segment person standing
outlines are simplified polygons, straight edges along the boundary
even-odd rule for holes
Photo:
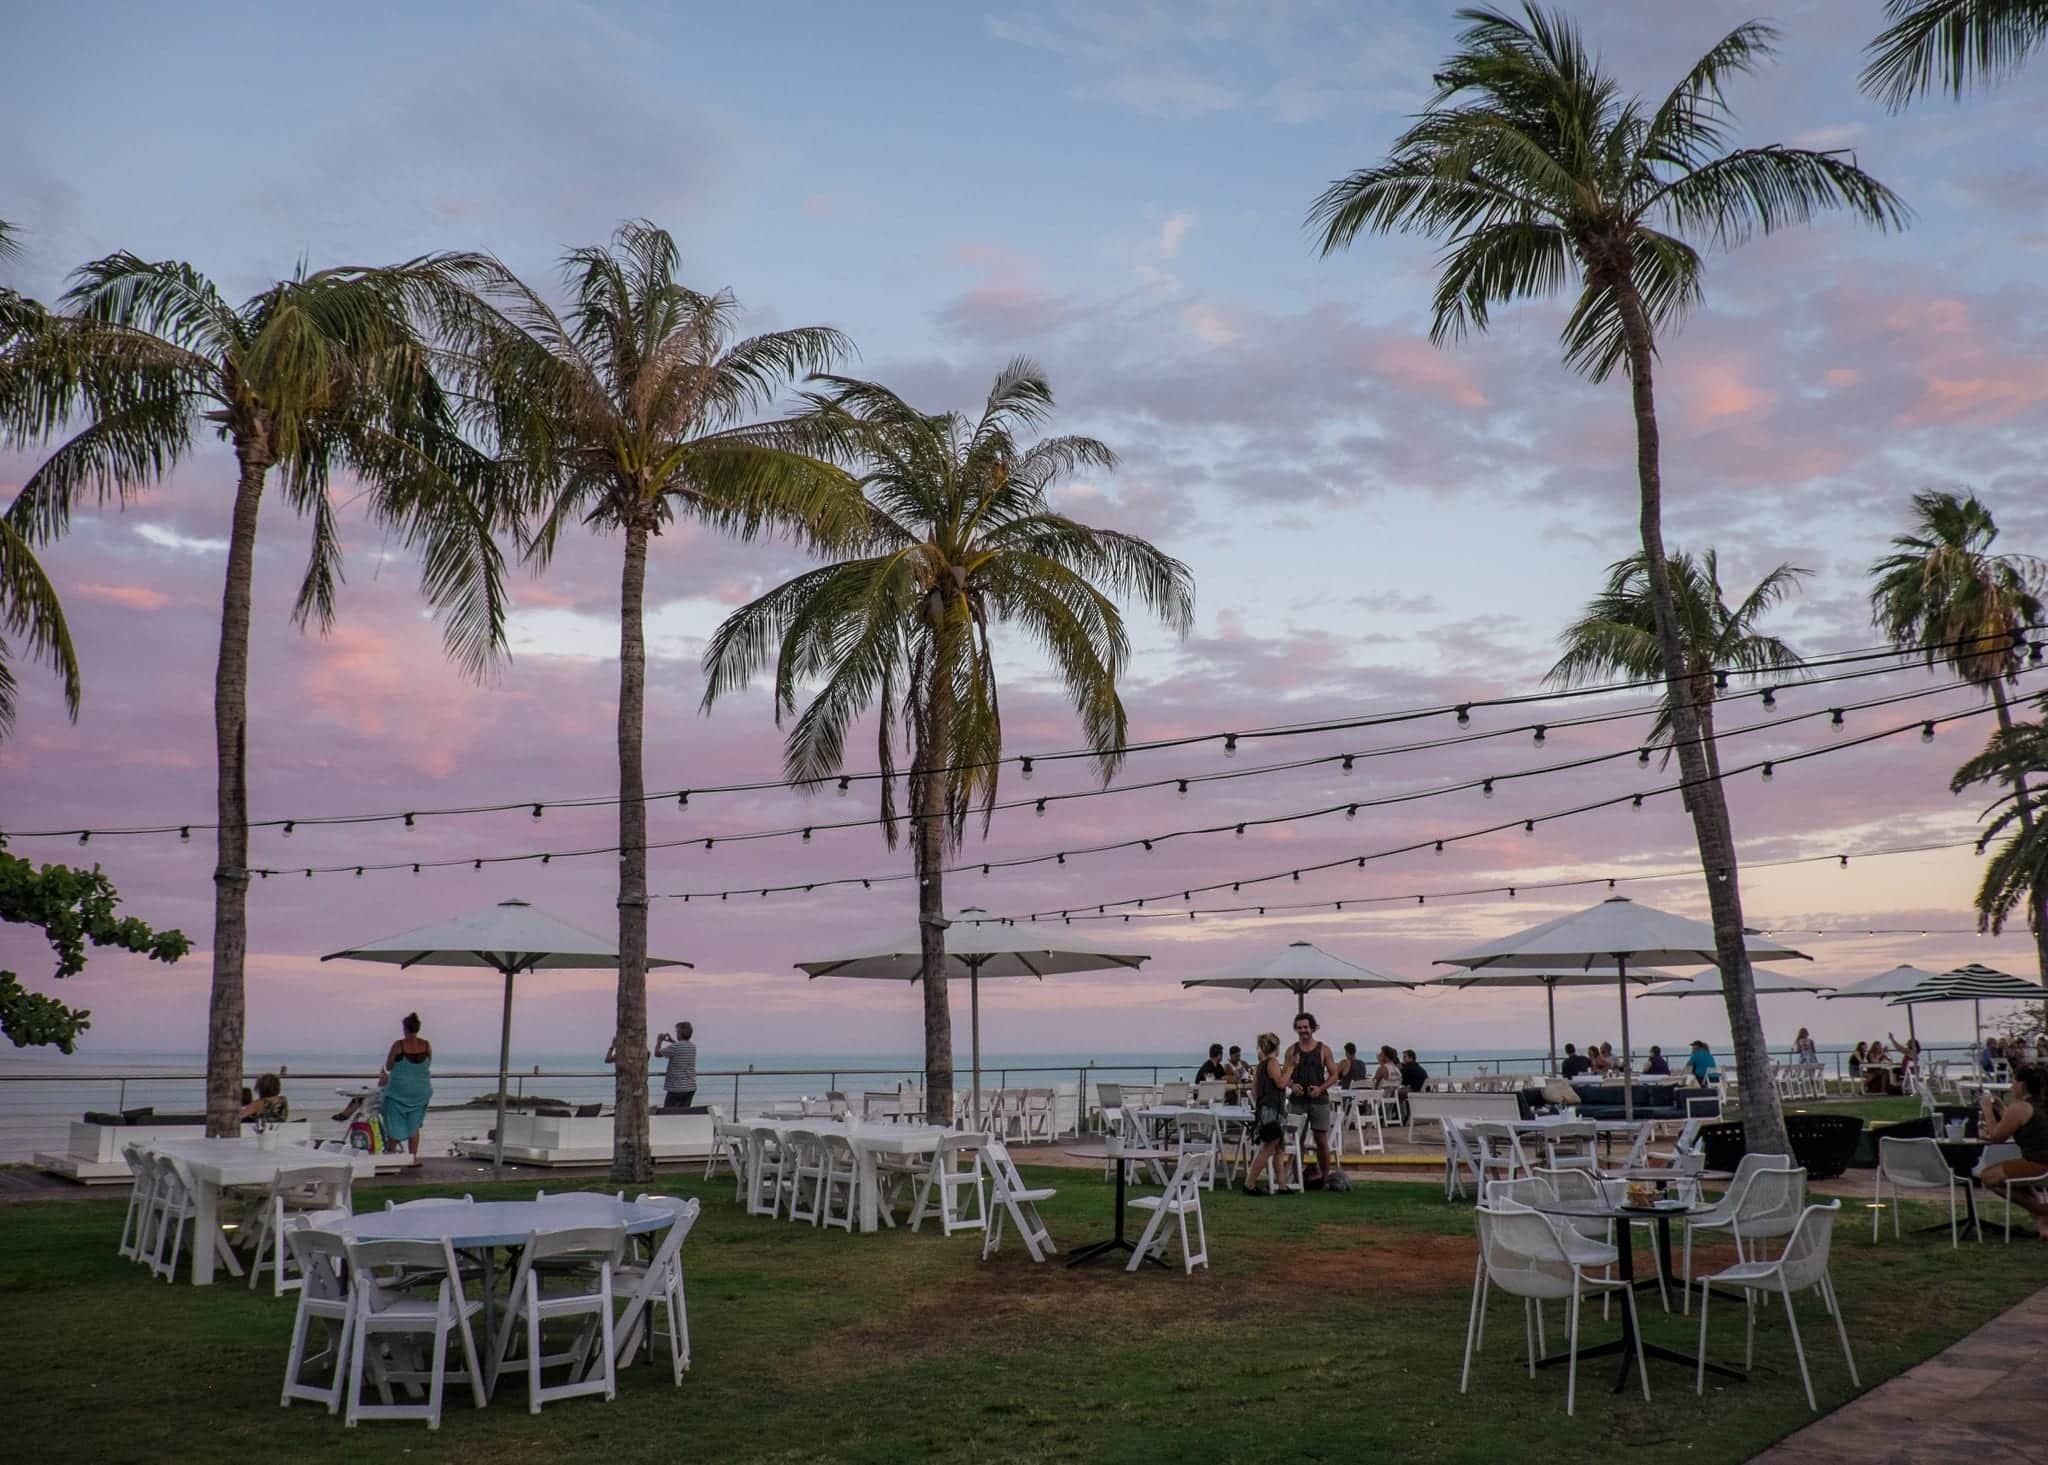
[[[431,1044],[421,1036],[421,1019],[415,1011],[402,1018],[402,1036],[390,1047],[379,1082],[383,1089],[382,1119],[387,1143],[394,1147],[403,1142],[414,1157],[418,1155],[421,1132],[431,1096]]]
[[[657,1058],[666,1057],[663,1112],[690,1112],[698,1085],[696,1066],[696,1046],[693,1039],[694,1027],[690,1022],[682,1021],[676,1024],[673,1039],[666,1033],[657,1036],[654,1052]]]
[[[1802,1026],[1795,1039],[1794,1050],[1797,1060],[1804,1064],[1812,1064],[1818,1061],[1817,1046],[1808,1029]]]
[[[1295,1112],[1305,1114],[1315,1141],[1319,1168],[1326,1185],[1334,1169],[1329,1134],[1332,1106],[1327,1094],[1338,1080],[1337,1061],[1333,1050],[1316,1036],[1319,1025],[1313,1015],[1305,1011],[1298,1014],[1294,1024],[1296,1042],[1288,1050],[1286,1066],[1292,1073],[1290,1106]]]
[[[1285,1144],[1286,1124],[1285,1120],[1289,1089],[1293,1079],[1292,1067],[1280,1056],[1280,1042],[1276,1033],[1260,1034],[1256,1041],[1259,1058],[1253,1081],[1255,1135],[1261,1145],[1245,1175],[1244,1190],[1249,1195],[1271,1195],[1281,1187],[1279,1160]],[[1261,1170],[1268,1172],[1268,1186],[1263,1192],[1255,1187]]]

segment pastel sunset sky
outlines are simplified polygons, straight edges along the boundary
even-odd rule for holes
[[[293,269],[481,247],[542,282],[561,253],[644,215],[676,233],[694,284],[734,289],[755,328],[829,322],[859,345],[850,367],[932,409],[973,407],[1010,356],[1035,357],[1060,398],[1056,428],[1102,436],[1123,462],[1062,491],[1069,513],[1148,536],[1194,569],[1198,621],[1183,643],[1144,623],[1125,697],[1137,740],[1355,716],[1535,691],[1565,623],[1636,538],[1633,446],[1624,385],[1588,385],[1558,363],[1558,302],[1504,312],[1489,335],[1439,349],[1427,339],[1433,247],[1392,238],[1319,259],[1302,217],[1328,180],[1382,156],[1453,40],[1450,7],[1432,4],[1074,4],[693,7],[621,4],[296,8],[34,7],[13,17],[15,137],[0,153],[0,213],[24,231],[9,284],[48,299],[79,262],[119,249],[195,262],[238,300]],[[2016,550],[2047,551],[2048,168],[2038,147],[2048,68],[1971,99],[1888,116],[1853,86],[1877,0],[1781,0],[1782,60],[1733,92],[1743,140],[1848,148],[1915,210],[1902,235],[1828,222],[1709,257],[1706,308],[1663,345],[1667,542],[1718,552],[1737,593],[1782,561],[1813,575],[1770,626],[1812,657],[1871,647],[1866,571],[1922,486],[1974,487]],[[276,497],[265,506],[251,684],[253,815],[266,819],[604,796],[615,784],[617,542],[583,536],[540,578],[516,572],[511,662],[481,687],[446,662],[409,561],[339,486],[349,578],[329,637],[287,623],[308,536]],[[190,932],[198,949],[172,969],[101,955],[62,994],[95,1010],[82,1052],[203,1048],[211,923],[210,838],[13,839],[21,831],[211,821],[210,692],[233,465],[211,444],[125,510],[86,511],[43,559],[65,599],[87,680],[75,727],[46,674],[25,667],[22,718],[0,755],[0,810],[17,854],[103,864],[137,915]],[[1604,889],[1413,900],[1462,888],[1687,871],[1627,893],[1686,914],[1706,914],[1689,822],[1670,796],[1261,887],[1273,902],[1397,899],[1316,914],[1119,920],[1113,940],[1153,953],[1142,974],[999,984],[984,993],[985,1045],[1010,1052],[1144,1052],[1250,1038],[1291,1011],[1287,996],[1183,992],[1178,983],[1301,938],[1393,975],[1425,976],[1433,958],[1597,899]],[[318,954],[516,894],[599,932],[613,920],[614,860],[605,854],[526,865],[264,879],[251,889],[250,1052],[376,1053],[415,1006],[444,1051],[481,1052],[496,1042],[495,979],[319,964]],[[881,940],[914,919],[910,885],[654,903],[652,947],[697,965],[651,978],[653,1022],[689,1016],[717,1055],[915,1051],[920,1019],[911,989],[805,980],[791,964]],[[1468,793],[950,880],[950,902],[1027,915],[1281,872],[1661,786],[1670,777],[1627,758]],[[1648,718],[1366,758],[1348,778],[1332,765],[1008,811],[961,858],[994,861],[1408,793],[1636,746]],[[674,790],[776,777],[780,734],[758,694],[700,713],[702,642],[724,614],[803,565],[798,554],[681,531],[658,541],[650,585],[649,787]],[[1946,777],[1989,723],[1980,717],[1730,782],[1739,846],[1751,862],[1969,840],[1981,800],[1950,796]],[[1746,872],[1751,924],[1783,931],[1969,930],[1978,857],[1956,849]],[[278,871],[612,845],[609,809],[255,833],[252,859]],[[1542,1043],[1541,995],[1434,992],[1319,1002],[1330,1038],[1471,1051]],[[652,889],[664,895],[907,871],[873,827],[655,852]],[[1656,94],[1754,4],[1567,4],[1629,87]],[[1821,981],[1977,959],[2035,975],[2025,936],[1786,934]],[[656,805],[651,838],[691,841],[872,815],[873,785],[846,800],[771,790]],[[1451,718],[1250,745],[1227,765],[1214,744],[1132,757],[1120,783],[1191,777],[1450,736]],[[613,1028],[608,976],[531,981],[516,1012],[515,1053],[601,1053]],[[1847,713],[1847,737],[1979,706],[1920,668],[1782,695],[1777,716],[1918,691],[1916,701]],[[1079,742],[1073,718],[1031,646],[999,635],[1010,751],[1051,753]],[[1874,1005],[1771,998],[1773,1041],[1807,1023],[1824,1042],[1906,1030]],[[1640,1004],[1638,1041],[1726,1040],[1717,1001]],[[1729,739],[1729,766],[1829,744],[1825,717]],[[1563,995],[1564,1036],[1617,1039],[1611,993]],[[1012,799],[1089,788],[1079,763],[1005,783]],[[42,951],[7,929],[0,961],[40,981]],[[1636,693],[1552,707],[1558,717],[1644,706]],[[0,458],[0,502],[35,468],[33,454]],[[1922,1017],[1922,1037],[1968,1034],[1961,1008]],[[1724,728],[1770,719],[1753,696],[1726,704]],[[1471,732],[1518,727],[1540,714],[1480,711]],[[73,102],[89,50],[94,106]]]

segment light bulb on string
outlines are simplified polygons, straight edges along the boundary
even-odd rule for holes
[[[1935,739],[1935,723],[1931,720],[1922,722],[1921,735],[1921,742],[1930,743]]]
[[[1482,796],[1491,799],[1494,795],[1494,781],[1490,776],[1482,781]]]
[[[536,803],[532,806],[531,815],[533,819],[538,820],[543,817],[544,807],[541,803]]]
[[[688,807],[689,801],[689,791],[684,790],[678,792],[677,799],[677,805],[679,809]]]
[[[805,827],[802,831],[801,837],[803,843],[809,843],[812,841],[813,831],[811,827]]]
[[[1651,753],[1648,747],[1639,748],[1638,757],[1638,762],[1639,766],[1648,766],[1651,757]]]
[[[190,826],[180,826],[180,839],[185,842],[189,842],[191,835]]]
[[[1020,769],[1021,777],[1027,781],[1032,779],[1034,766],[1032,757],[1023,757],[1020,762]]]
[[[1235,758],[1237,751],[1237,734],[1232,733],[1225,736],[1223,747],[1223,755],[1228,758]]]
[[[1776,705],[1776,687],[1766,687],[1763,691],[1761,698],[1761,706],[1766,709],[1774,709]]]
[[[1461,704],[1456,709],[1456,721],[1461,726],[1470,725],[1470,704]]]
[[[1772,781],[1774,763],[1767,761],[1762,764],[1760,771],[1761,780],[1765,782]]]
[[[409,812],[404,815],[404,827],[409,828],[415,827],[415,813]]]
[[[1837,707],[1831,710],[1831,731],[1839,734],[1845,727],[1844,709]]]
[[[843,776],[838,779],[837,790],[839,796],[843,797],[847,795],[851,786],[851,777]]]
[[[1545,743],[1547,729],[1545,725],[1539,724],[1533,728],[1533,742],[1539,746]]]
[[[1349,820],[1355,820],[1358,812],[1358,804],[1350,804],[1346,810],[1346,818]]]
[[[1241,840],[1245,837],[1246,827],[1245,823],[1239,823],[1235,826],[1234,835],[1236,839]]]
[[[1444,841],[1440,839],[1435,841],[1434,846],[1434,851],[1436,855],[1440,856],[1444,853],[1445,847]]]
[[[286,820],[282,827],[282,835],[287,838],[291,837],[294,831],[295,825],[294,821]]]
[[[1644,806],[1644,797],[1642,793],[1638,793],[1633,796],[1632,803],[1632,809],[1640,811]]]
[[[1536,827],[1536,821],[1532,819],[1524,821],[1524,831],[1525,835],[1533,835]]]
[[[1047,810],[1047,799],[1041,798],[1036,801],[1035,808],[1035,813],[1036,817],[1043,818]]]
[[[1354,755],[1347,754],[1341,759],[1340,770],[1342,774],[1349,775],[1354,772]]]
[[[1182,799],[1188,798],[1189,790],[1189,783],[1187,779],[1178,779],[1177,789],[1178,797]]]

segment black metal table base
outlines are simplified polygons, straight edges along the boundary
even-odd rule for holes
[[[1672,1265],[1669,1215],[1655,1215],[1656,1229],[1652,1275],[1644,1279],[1635,1276],[1632,1224],[1618,1220],[1617,1255],[1618,1279],[1632,1292],[1657,1289],[1661,1280],[1673,1289],[1683,1289]],[[1618,1394],[1626,1389],[1636,1362],[1638,1335],[1633,1309],[1624,1304],[1621,1314],[1621,1337],[1578,1349],[1579,1360],[1618,1356],[1622,1359],[1612,1391]],[[1643,1340],[1640,1348],[1645,1364],[1653,1359],[1697,1370],[1700,1362],[1698,1356]],[[1747,1381],[1745,1371],[1708,1361],[1706,1371],[1736,1381]],[[1553,1367],[1570,1361],[1570,1352],[1537,1359],[1537,1367]],[[1589,1293],[1580,1299],[1581,1309],[1598,1297]],[[1715,1293],[1719,1296],[1729,1296],[1741,1300],[1741,1294]]]
[[[1107,1254],[1137,1252],[1137,1243],[1126,1236],[1125,1228],[1126,1212],[1126,1167],[1130,1162],[1119,1159],[1116,1165],[1115,1202],[1115,1234],[1110,1238],[1083,1246],[1071,1254],[1066,1266],[1073,1268]],[[1157,1255],[1148,1255],[1147,1260],[1160,1267],[1165,1268],[1165,1262]]]

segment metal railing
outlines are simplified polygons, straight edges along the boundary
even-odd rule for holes
[[[822,1096],[822,1090],[842,1090],[846,1079],[923,1083],[922,1067],[765,1068],[749,1065],[744,1068],[699,1070],[699,1097],[718,1087],[721,1098],[729,1080],[733,1114],[739,1113],[749,1085],[761,1100]],[[983,1069],[984,1091],[1012,1087],[1012,1077],[1051,1076],[1060,1083],[1071,1077],[1084,1101],[1091,1083],[1105,1080],[1157,1085],[1165,1081],[1188,1081],[1199,1066],[1199,1060],[1181,1064],[1108,1063],[1011,1065]],[[113,1071],[65,1073],[0,1073],[0,1084],[110,1085],[114,1089],[114,1111],[126,1109],[131,1085],[171,1083],[199,1085],[203,1103],[204,1073],[187,1070],[138,1068]],[[1545,1062],[1540,1056],[1479,1054],[1468,1057],[1456,1054],[1426,1062],[1434,1078],[1539,1072]],[[525,1100],[530,1081],[538,1092],[545,1084],[613,1079],[612,1068],[544,1069],[537,1065],[507,1074],[510,1098]],[[377,1074],[357,1067],[309,1070],[279,1069],[280,1077],[293,1081],[375,1084]],[[463,1105],[442,1107],[469,1107],[495,1094],[496,1070],[437,1070],[436,1083],[491,1085],[486,1092],[469,1095]],[[1924,1046],[1922,1056],[1927,1062],[1946,1056],[1973,1059],[1974,1051],[1968,1043]],[[788,1080],[822,1080],[819,1094],[790,1093]],[[1836,1077],[1846,1077],[1847,1050],[1823,1053],[1823,1063],[1832,1058]],[[954,1089],[965,1090],[972,1082],[971,1070],[953,1070]],[[650,1065],[649,1099],[660,1097],[660,1074]],[[1774,1061],[1792,1061],[1792,1049],[1770,1050]]]

